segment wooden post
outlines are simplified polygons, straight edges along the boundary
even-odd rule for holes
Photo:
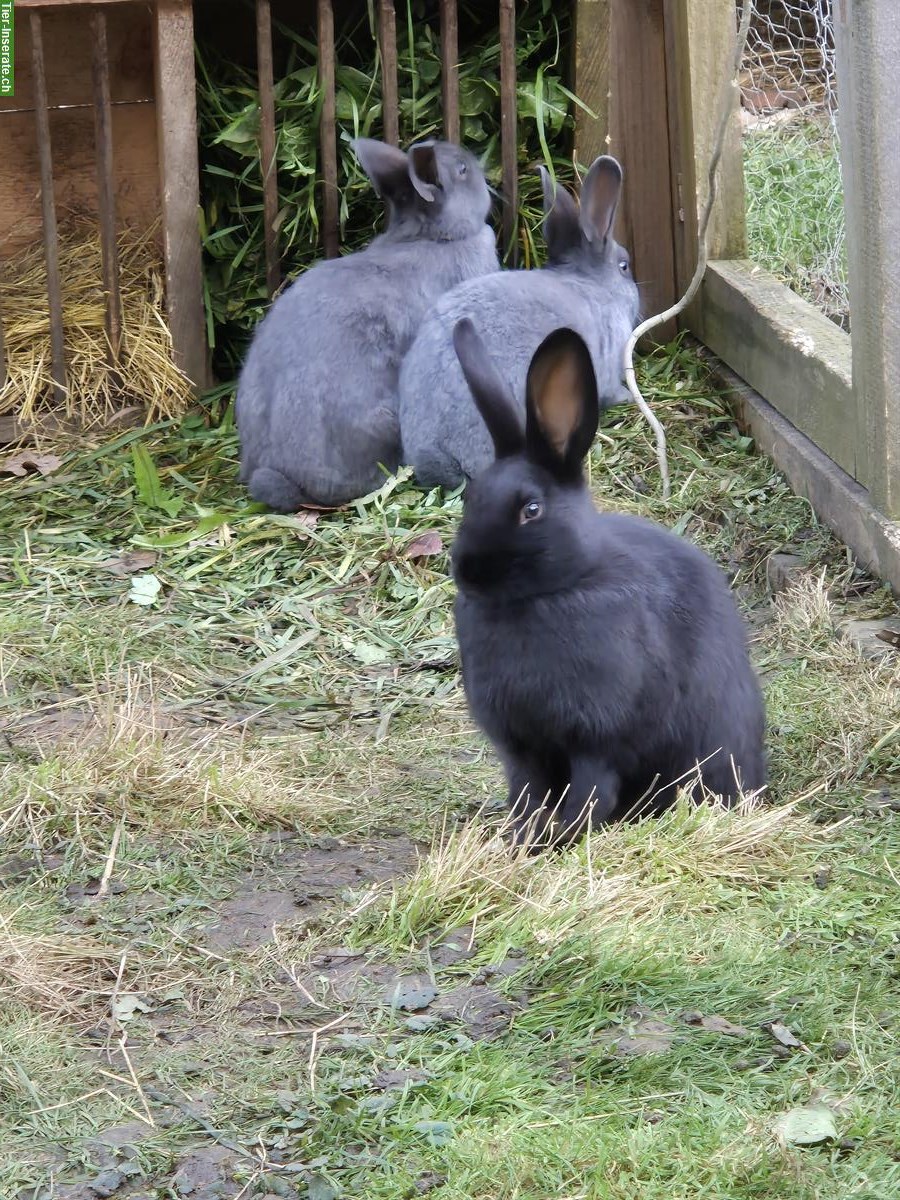
[[[609,116],[610,82],[610,0],[576,0],[574,7],[574,51],[573,80],[575,93],[596,115],[595,119],[576,105],[575,110],[575,131],[574,142],[576,158],[586,168],[598,156],[607,152],[610,139]]]
[[[699,213],[706,201],[708,171],[726,73],[731,67],[737,28],[735,0],[664,0],[669,126],[676,283],[680,295],[686,288],[696,267]],[[730,92],[732,112],[718,172],[718,193],[708,229],[709,260],[742,258],[746,253],[745,204],[738,87]],[[702,336],[702,304],[699,298],[681,321]]]
[[[34,81],[35,111],[40,169],[44,251],[46,268],[51,340],[51,369],[54,397],[57,402],[64,403],[66,398],[66,379],[61,284],[58,253],[58,232],[55,207],[51,144],[41,18],[37,11],[30,13],[30,27],[32,43],[32,65]]]
[[[900,518],[900,75],[896,69],[900,54],[900,36],[896,0],[836,0],[835,13],[840,132],[851,315],[852,373],[857,429],[857,478],[867,486],[874,502],[889,518]]]
[[[101,240],[101,260],[106,309],[106,327],[111,364],[117,363],[121,347],[122,319],[117,241],[111,106],[106,14],[103,9],[97,8],[91,13],[92,33],[95,145],[98,191],[98,206]]]
[[[256,24],[258,83],[260,102],[260,128],[259,143],[263,191],[263,215],[267,292],[271,300],[280,283],[280,267],[276,226],[278,207],[273,51],[270,0],[256,0]]]
[[[663,0],[612,0],[610,55],[611,64],[610,151],[623,163],[624,185],[619,221],[620,236],[632,255],[634,276],[641,286],[642,310],[647,316],[664,310],[677,299],[675,267]],[[674,335],[676,325],[672,322],[653,331],[653,341],[664,342]]]
[[[204,320],[202,258],[199,218],[199,176],[192,5],[189,0],[157,0],[154,9],[155,92],[159,153],[161,207],[166,276],[167,319],[172,338],[175,361],[198,389],[209,385],[209,362]]]
[[[334,19],[332,0],[318,0],[317,15],[318,80],[322,95],[320,125],[320,143],[322,168],[323,224],[323,243],[326,257],[336,257],[339,249],[339,231],[337,175]]]
[[[379,0],[378,9],[379,37],[382,78],[382,122],[385,141],[395,146],[399,145],[399,117],[396,18],[394,0]]]
[[[441,83],[444,133],[446,140],[459,143],[460,132],[458,77],[458,16],[456,0],[441,0],[440,9],[440,24],[442,71]]]
[[[518,258],[518,174],[517,151],[517,119],[515,33],[515,0],[500,0],[499,19],[499,30],[501,54],[501,140],[502,184],[504,204],[503,223],[504,254],[508,265],[515,266]]]

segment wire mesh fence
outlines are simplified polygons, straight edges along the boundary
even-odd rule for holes
[[[837,89],[832,0],[757,0],[740,79],[748,249],[750,257],[778,277],[847,331],[850,322],[845,245],[845,230],[837,122]]]

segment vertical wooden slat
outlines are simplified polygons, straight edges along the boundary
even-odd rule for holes
[[[58,252],[58,233],[55,209],[53,173],[41,16],[37,11],[30,13],[35,110],[40,171],[44,253],[45,257],[51,340],[51,369],[54,397],[59,402],[64,402],[66,394],[66,381],[61,286]]]
[[[574,92],[596,116],[592,116],[579,107],[575,106],[575,131],[574,140],[576,157],[583,166],[588,166],[598,156],[608,151],[609,131],[610,53],[610,0],[576,0],[574,7],[574,59],[573,70]]]
[[[172,339],[175,361],[197,388],[203,388],[209,383],[209,362],[204,320],[202,258],[199,216],[199,172],[192,6],[189,0],[156,0],[154,7],[155,102],[157,122],[163,242],[166,274],[167,319]]]
[[[101,261],[106,310],[106,329],[112,363],[117,363],[121,346],[122,318],[116,233],[116,218],[109,66],[106,13],[98,7],[91,15],[93,41],[92,56],[96,166],[97,170],[98,205],[101,241]]]
[[[446,139],[458,144],[460,137],[458,70],[458,16],[456,0],[440,0],[440,27],[441,43],[443,124]]]
[[[663,0],[613,0],[611,30],[611,152],[621,161],[624,172],[624,192],[619,215],[620,237],[632,253],[634,274],[641,286],[642,310],[648,315],[663,311],[677,300],[673,223]],[[654,341],[665,342],[677,331],[674,320],[653,330]]]
[[[0,388],[4,387],[7,381],[7,367],[2,309],[0,309]]]
[[[256,0],[256,20],[258,85],[260,101],[260,130],[259,141],[263,188],[263,216],[267,291],[271,299],[280,284],[280,269],[276,223],[278,209],[273,52],[270,0]]]
[[[900,520],[900,153],[900,78],[896,66],[900,55],[900,27],[895,0],[841,0],[835,7],[837,79],[851,321],[852,382],[856,413],[856,478],[866,485],[876,506],[888,517]]]
[[[336,135],[334,21],[332,0],[318,0],[317,18],[318,48],[318,75],[322,98],[320,126],[320,140],[322,167],[323,223],[323,240],[326,257],[336,257],[339,247]]]
[[[385,141],[395,146],[399,144],[399,115],[397,61],[396,20],[394,0],[379,0],[378,12],[379,30],[379,44],[382,72],[382,113],[383,133]]]
[[[515,15],[515,0],[500,0],[499,27],[501,54],[501,139],[502,185],[504,201],[503,229],[505,260],[514,266],[518,258],[518,195],[516,98]]]

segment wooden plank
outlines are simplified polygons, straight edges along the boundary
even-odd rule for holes
[[[153,104],[126,104],[112,107],[112,140],[114,161],[116,165],[115,200],[118,220],[143,232],[159,222],[160,211],[156,111]],[[16,214],[16,220],[0,236],[0,264],[41,241],[40,167],[32,112],[0,113],[0,133],[8,160],[16,163],[15,171],[0,172],[0,210]],[[57,212],[99,221],[93,107],[48,111],[52,144],[66,151],[57,155],[54,164],[54,189]]]
[[[339,249],[339,230],[337,176],[334,20],[332,0],[318,0],[317,15],[318,72],[321,95],[320,142],[322,164],[323,242],[326,257],[336,257]]]
[[[587,168],[597,156],[607,152],[610,140],[609,111],[610,89],[610,29],[611,13],[610,0],[577,0],[574,5],[573,74],[574,93],[597,115],[593,117],[576,105],[574,143],[576,160]]]
[[[853,379],[858,455],[874,501],[887,516],[900,518],[900,153],[900,75],[896,69],[900,50],[900,28],[895,0],[843,0],[835,7],[841,155],[844,192],[853,356]]]
[[[106,309],[106,329],[112,363],[117,362],[121,345],[122,317],[116,232],[115,187],[113,163],[112,126],[106,14],[101,7],[92,11],[91,20],[93,35],[93,65],[95,96],[94,112],[98,203],[101,240],[101,260]]]
[[[48,113],[41,16],[35,11],[29,14],[32,50],[32,67],[35,92],[36,134],[40,167],[43,240],[46,269],[51,343],[51,372],[55,401],[64,404],[66,397],[66,379],[61,284],[58,255],[58,235],[54,193],[51,140]]]
[[[858,479],[854,422],[848,418],[853,406],[850,337],[813,306],[763,270],[747,260],[721,260],[709,265],[703,284],[704,340],[710,349],[849,474]]]
[[[260,100],[260,128],[259,143],[263,190],[263,217],[267,291],[270,299],[280,285],[280,266],[276,225],[278,207],[273,50],[270,0],[256,0],[256,23],[258,84]]]
[[[88,11],[69,8],[46,13],[42,27],[48,102],[51,111],[62,105],[69,109],[74,105],[94,106],[94,84],[92,70],[92,26]],[[152,102],[154,97],[152,38],[152,16],[149,6],[133,3],[126,7],[115,6],[106,9],[111,101],[114,106],[124,102]],[[23,19],[17,23],[15,46],[15,96],[0,105],[0,120],[8,112],[34,109],[31,44],[28,21]]]
[[[4,387],[7,381],[7,363],[5,345],[5,337],[3,323],[3,316],[2,309],[0,309],[0,390]]]
[[[518,260],[518,183],[517,136],[516,59],[515,55],[516,33],[515,0],[500,0],[499,15],[499,30],[501,53],[500,73],[501,79],[501,139],[502,189],[504,202],[503,223],[503,237],[505,260],[508,265],[515,266]]]
[[[199,176],[192,8],[189,0],[157,0],[154,12],[156,96],[163,240],[166,276],[167,319],[172,338],[175,361],[197,388],[208,386],[209,362],[205,328],[199,208]]]
[[[679,294],[684,291],[696,266],[698,216],[706,200],[708,171],[726,73],[733,55],[736,32],[735,0],[664,0],[672,201],[675,218],[673,227],[676,281]],[[739,90],[734,88],[730,91],[732,110],[718,172],[718,191],[708,230],[709,260],[743,258],[747,252]],[[698,300],[684,316],[681,322],[702,336],[702,309]]]
[[[612,93],[610,106],[611,152],[622,162],[625,178],[618,227],[622,241],[632,253],[634,278],[640,283],[643,313],[647,315],[663,311],[677,299],[675,270],[666,73],[666,57],[663,0],[613,0],[611,26]],[[662,343],[670,339],[676,331],[675,321],[654,330],[651,338]]]
[[[458,14],[456,0],[440,0],[440,24],[442,75],[441,81],[442,95],[443,124],[445,139],[458,144],[460,137],[458,66]]]
[[[393,0],[379,0],[378,10],[379,32],[379,48],[381,60],[382,84],[382,119],[384,140],[392,145],[399,146],[399,114],[396,21],[395,6]]]
[[[849,547],[857,561],[866,569],[885,581],[900,595],[900,527],[878,510],[867,490],[836,465],[828,455],[797,429],[732,371],[711,359],[716,381],[730,399],[741,425],[751,433],[759,450],[770,457],[784,474],[795,493],[807,499],[818,517]]]

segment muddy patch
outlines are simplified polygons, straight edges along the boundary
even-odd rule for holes
[[[218,906],[217,917],[204,930],[204,940],[216,949],[225,951],[255,949],[272,938],[274,926],[283,923],[311,923],[329,905],[340,901],[348,893],[375,883],[385,882],[410,872],[417,861],[419,849],[409,838],[397,836],[355,845],[336,839],[324,839],[311,847],[295,845],[292,838],[282,838],[254,869],[243,877],[233,895]]]

